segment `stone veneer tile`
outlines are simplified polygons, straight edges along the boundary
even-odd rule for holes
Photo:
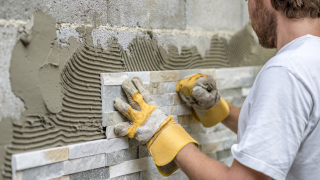
[[[201,70],[199,69],[189,69],[187,70],[179,70],[179,80],[186,78],[188,76],[196,74],[201,72]]]
[[[155,83],[150,83],[144,84],[145,89],[147,89],[150,93],[151,94],[153,95],[158,94],[164,94],[165,92],[164,83],[157,82]]]
[[[164,85],[165,93],[176,93],[176,82],[165,82]]]
[[[102,140],[91,141],[83,143],[77,144],[69,145],[69,159],[75,159],[88,156],[97,155],[95,154],[109,153],[120,150],[129,148],[128,138],[124,137],[124,138],[113,139],[109,140],[104,139]]]
[[[201,69],[200,72],[203,73],[207,74],[212,75],[215,80],[216,78],[216,70],[214,69]]]
[[[146,71],[148,72],[128,72],[128,77],[130,80],[134,77],[139,77],[142,81],[144,83],[150,83],[150,72]]]
[[[136,173],[134,173],[130,174],[117,177],[111,178],[108,180],[140,180],[140,173],[138,172]]]
[[[190,134],[198,143],[202,145],[205,144],[213,143],[219,141],[220,141],[224,139],[229,137],[233,137],[237,135],[236,134],[230,130],[228,129],[224,130],[223,130],[211,133],[205,134]]]
[[[103,113],[104,118],[103,119],[102,123],[103,127],[109,126],[113,126],[119,123],[128,121],[129,120],[118,111],[112,111],[114,112]]]
[[[69,148],[67,147],[57,147],[59,148],[54,148],[29,152],[17,154],[12,155],[12,168],[13,174],[15,171],[27,169],[31,168],[45,165],[66,160],[69,158]]]
[[[105,86],[114,85],[121,85],[124,80],[127,79],[128,79],[128,73],[102,73],[101,76],[101,85]]]
[[[168,94],[156,95],[152,95],[153,99],[155,100],[157,105],[160,106],[169,106],[174,104],[174,95],[172,94],[170,94],[166,93]]]
[[[64,176],[59,177],[55,178],[49,179],[47,180],[70,180],[70,179],[69,175]]]
[[[55,163],[38,167],[25,170],[23,170],[23,180],[41,180],[55,178],[60,177],[64,175],[64,162],[57,162],[59,163]]]
[[[253,67],[239,67],[235,68],[226,68],[216,69],[216,79],[224,79],[228,77],[236,77],[240,78],[247,77],[254,77],[254,74]]]
[[[116,126],[107,126],[106,131],[106,135],[107,139],[120,138],[120,135],[119,137],[116,133],[115,135],[114,128]]]
[[[77,173],[73,174],[70,175],[70,180],[105,180],[109,179],[109,168],[107,167],[101,167],[103,168],[99,168],[90,170]]]
[[[151,168],[155,168],[156,167],[151,158],[152,157],[145,157],[147,158],[142,158],[140,159],[123,162],[123,163],[112,166],[109,167],[110,173],[110,178],[112,178],[129,174],[136,172],[143,171]]]
[[[233,144],[237,143],[237,139],[236,136],[232,136],[234,137],[227,138],[221,139],[223,140],[217,141],[212,143],[202,144],[202,152],[206,154],[210,153],[214,153],[218,151],[222,151],[228,149],[230,149]]]
[[[150,82],[174,82],[178,81],[179,75],[179,71],[151,71],[150,74]]]
[[[181,125],[185,125],[194,124],[201,123],[195,119],[195,117],[194,119],[192,115],[181,115],[183,116],[178,116],[178,123]]]
[[[75,173],[85,171],[102,167],[106,166],[105,165],[106,156],[104,152],[103,154],[101,154],[85,157],[77,159],[74,159],[62,162],[64,163],[64,174],[66,175]]]
[[[133,160],[138,158],[138,147],[136,146],[134,147],[130,147],[129,149],[125,149],[106,154],[106,166],[109,166],[122,163],[126,161]]]
[[[250,94],[251,87],[245,87],[241,89],[242,95],[244,97],[248,96],[249,92]]]

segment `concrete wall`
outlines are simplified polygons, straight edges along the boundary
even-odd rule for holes
[[[240,107],[255,76],[248,79],[242,77],[243,73],[253,72],[266,62],[276,52],[272,50],[265,50],[258,45],[250,25],[245,26],[249,21],[245,3],[237,0],[164,0],[160,1],[150,0],[89,0],[72,1],[68,0],[49,0],[19,1],[9,0],[0,2],[0,164],[2,171],[0,179],[12,179],[12,155],[61,146],[65,147],[74,144],[99,141],[106,138],[106,129],[102,124],[102,105],[101,99],[89,106],[85,104],[82,108],[72,108],[68,102],[92,98],[100,96],[100,81],[96,82],[101,72],[146,71],[208,68],[231,68],[226,75],[221,76],[220,83],[228,85],[221,93],[232,103]],[[69,171],[67,179],[110,179],[109,169],[113,167],[113,172],[126,168],[126,173],[118,173],[120,179],[160,179],[161,177],[153,167],[130,171],[131,162],[140,163],[149,162],[145,148],[129,141],[128,148],[118,152],[118,154],[106,153],[109,157],[121,157],[119,161],[114,160],[113,165],[85,168],[75,171]],[[217,135],[218,139],[203,142],[202,150],[211,157],[229,164],[232,160],[229,148],[234,141],[234,134],[222,135],[227,129],[221,125],[208,130],[186,117],[184,128],[195,137],[200,139]],[[24,179],[34,179],[38,171],[31,168],[24,170]],[[88,78],[77,80],[63,77],[77,77],[84,68],[83,74],[90,74],[91,82],[87,82]],[[62,167],[56,164],[48,167],[42,164],[39,171],[44,172],[54,166],[59,174]],[[186,179],[185,175],[179,171],[167,179]],[[241,71],[231,69],[240,66],[254,66],[251,70]],[[94,64],[99,58],[106,60],[101,64]],[[76,162],[93,162],[89,159],[80,159]],[[211,150],[218,144],[222,145],[221,149]],[[77,91],[89,90],[83,95]],[[62,90],[51,92],[55,87]],[[68,100],[71,93],[77,94]],[[97,69],[89,70],[93,65]],[[67,72],[68,68],[75,71]],[[235,78],[228,79],[228,75]],[[81,113],[81,117],[75,116]],[[81,61],[77,61],[78,56]]]

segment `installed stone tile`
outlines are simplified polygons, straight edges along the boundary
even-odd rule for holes
[[[107,126],[106,131],[106,135],[107,139],[120,138],[120,135],[119,137],[116,133],[115,135],[114,128],[116,126]]]
[[[179,71],[151,71],[150,74],[150,82],[174,82],[178,81],[179,75]]]
[[[119,86],[102,86],[104,87],[103,98],[107,99],[111,99],[123,97],[127,97],[126,96],[123,90],[121,85],[117,85]]]
[[[94,169],[77,173],[73,174],[70,175],[70,180],[107,180],[109,177],[109,168],[107,167],[101,167],[103,168]]]
[[[141,171],[140,176],[141,174],[141,180],[151,180],[160,179],[164,178],[164,176],[160,174],[157,168],[151,168],[153,169],[144,170],[146,171]]]
[[[145,170],[156,167],[151,158],[152,157],[149,157],[145,158],[134,160],[123,162],[123,163],[112,166],[109,167],[110,173],[110,178],[121,176]]]
[[[251,89],[251,87],[247,88],[242,88],[241,90],[243,98],[244,97],[248,96],[249,93]]]
[[[203,144],[207,144],[212,143],[223,140],[223,139],[233,137],[237,135],[229,129],[225,129],[227,130],[224,130],[212,133],[204,134],[190,134],[198,143],[202,145]]]
[[[109,153],[120,150],[129,148],[128,138],[124,137],[122,138],[107,140],[105,139],[101,140],[91,141],[83,143],[71,145],[67,146],[69,147],[69,159],[75,159],[88,156],[97,155],[95,154]]]
[[[126,149],[125,149],[106,154],[106,166],[109,166],[122,163],[126,161],[133,160],[138,158],[138,148],[137,146]]]
[[[55,178],[49,179],[47,180],[70,180],[70,179],[69,175],[64,176],[59,177]]]
[[[134,173],[122,176],[111,178],[108,180],[140,180],[140,173],[138,172],[136,173]]]
[[[174,105],[181,104],[185,104],[185,103],[181,98],[179,94],[175,93],[173,95]]]
[[[105,86],[114,85],[121,85],[124,80],[129,78],[127,73],[102,73],[101,76],[101,84]]]
[[[254,72],[252,67],[238,67],[234,68],[226,68],[216,69],[216,78],[219,79],[223,79],[229,77],[236,77],[240,78],[245,77],[252,77],[254,76]]]
[[[189,105],[185,104],[180,104],[182,105],[175,105],[173,106],[171,114],[174,115],[180,116],[181,115],[186,115],[191,114],[191,107]]]
[[[69,174],[77,173],[78,172],[85,171],[102,167],[106,166],[105,165],[105,154],[97,154],[99,155],[95,155],[77,159],[70,160],[63,162],[64,164],[64,174],[68,175]]]
[[[206,74],[212,75],[215,80],[216,78],[216,70],[214,69],[201,69],[201,73],[205,73]]]
[[[15,153],[12,157],[12,166],[13,172],[20,170],[22,170],[40,166],[62,161],[67,160],[69,156],[69,151],[68,147],[61,147],[57,148],[54,148],[24,153],[16,154]]]
[[[165,83],[161,83],[159,82],[157,83],[152,83],[144,84],[144,86],[152,95],[159,94],[163,94],[165,93],[164,84]]]
[[[55,163],[47,165],[29,169],[23,171],[23,180],[41,180],[55,178],[60,177],[64,175],[64,162],[57,162],[59,163]]]
[[[228,167],[232,167],[231,166],[234,160],[233,156],[226,158],[225,158],[218,161],[228,166]]]
[[[242,97],[242,88],[234,88],[232,89],[224,89],[220,90],[219,88],[218,92],[220,95],[221,96],[224,98],[237,97]]]
[[[195,119],[195,117],[194,119],[192,115],[181,115],[183,116],[178,116],[178,123],[181,125],[186,125],[200,123],[200,122]]]
[[[165,82],[164,85],[165,93],[176,93],[176,86],[177,82]]]
[[[128,72],[128,76],[130,80],[134,77],[139,77],[142,81],[144,83],[150,83],[150,72]]]
[[[174,104],[174,95],[172,94],[164,94],[160,95],[152,95],[153,99],[155,100],[157,105],[160,106],[169,106]]]
[[[105,118],[102,123],[103,127],[109,126],[113,126],[119,123],[128,121],[129,120],[118,111],[112,111],[114,112],[104,113]]]
[[[202,71],[199,69],[189,69],[187,70],[179,70],[179,80],[186,78],[188,76],[199,73]]]
[[[222,151],[227,149],[231,149],[231,147],[232,145],[237,143],[237,139],[236,136],[235,136],[228,138],[224,138],[219,141],[218,141],[211,143],[206,144],[202,144],[202,152],[206,154],[210,153],[214,153],[218,151]]]
[[[142,145],[138,146],[139,148],[139,158],[143,158],[148,157],[151,155],[149,153],[146,145]]]

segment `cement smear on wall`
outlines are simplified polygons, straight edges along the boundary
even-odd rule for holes
[[[101,124],[102,118],[101,104],[100,73],[108,72],[143,71],[201,68],[228,67],[243,65],[257,65],[264,64],[269,58],[275,54],[275,50],[265,50],[258,46],[248,26],[229,39],[216,36],[212,37],[209,51],[202,57],[196,47],[182,47],[180,51],[176,46],[170,46],[167,50],[158,46],[157,40],[153,37],[152,33],[134,38],[128,46],[129,53],[119,44],[117,38],[98,37],[104,42],[108,40],[108,45],[103,48],[99,43],[95,46],[97,40],[92,38],[92,28],[81,27],[76,29],[81,40],[80,45],[75,38],[70,38],[68,42],[60,43],[69,45],[61,49],[56,37],[56,22],[50,17],[41,12],[34,14],[35,20],[30,44],[26,46],[19,41],[14,48],[10,67],[12,89],[16,96],[20,97],[25,104],[25,110],[19,120],[4,119],[1,123],[8,133],[1,141],[11,144],[0,148],[0,163],[4,161],[3,174],[4,179],[11,179],[11,155],[15,153],[65,145],[105,138],[104,131]]]

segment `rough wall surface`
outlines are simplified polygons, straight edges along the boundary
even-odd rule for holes
[[[247,17],[244,11],[244,4],[231,1],[221,2],[214,2],[201,1],[200,5],[188,0],[162,1],[145,0],[139,1],[73,1],[2,1],[0,8],[0,78],[0,162],[2,175],[0,179],[12,179],[11,158],[12,154],[96,140],[105,138],[105,130],[102,125],[102,109],[100,82],[100,73],[109,72],[169,70],[205,68],[223,68],[242,66],[262,65],[275,54],[275,50],[265,50],[258,45],[250,24],[244,26]],[[30,15],[35,11],[40,9],[45,11],[34,14],[34,24],[31,32],[29,45],[23,39],[25,34],[27,21],[31,21]],[[144,151],[133,144],[130,149],[138,153]],[[223,13],[234,12],[225,17],[225,21],[214,21],[211,19],[223,19]],[[240,106],[244,98],[239,98],[232,102]],[[204,5],[221,8],[216,8],[203,10]],[[197,134],[200,130],[193,127],[192,134]],[[150,177],[150,171],[139,175]],[[224,157],[230,157],[230,152],[222,153]],[[232,92],[236,94],[240,93],[238,89]]]

